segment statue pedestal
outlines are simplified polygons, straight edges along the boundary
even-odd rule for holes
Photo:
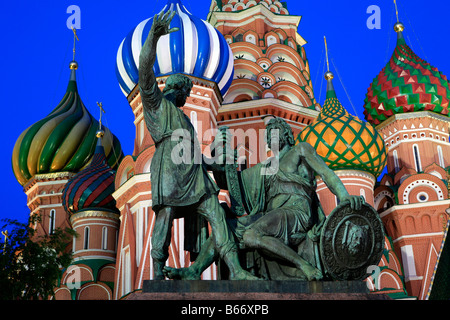
[[[316,281],[312,282],[304,281],[241,281],[219,280],[160,280],[149,280],[144,282],[143,290],[139,292],[135,292],[127,296],[125,300],[230,300],[336,300],[384,300],[389,298],[383,295],[375,294],[370,294],[365,282],[361,281]]]

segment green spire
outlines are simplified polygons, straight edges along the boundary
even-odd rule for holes
[[[326,38],[324,35],[325,51],[326,53],[327,71],[325,74],[325,78],[327,82],[326,100],[322,109],[321,115],[330,116],[334,117],[335,116],[341,116],[347,113],[346,111],[337,98],[335,90],[332,82],[334,75],[330,70],[329,66],[328,49]]]

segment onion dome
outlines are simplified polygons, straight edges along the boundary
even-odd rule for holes
[[[232,83],[234,71],[234,58],[231,50],[223,35],[208,23],[192,15],[183,5],[180,0],[169,0],[163,9],[165,12],[170,9],[176,13],[170,24],[170,28],[179,28],[179,30],[168,35],[161,37],[157,45],[157,57],[154,67],[155,76],[158,77],[180,73],[215,82],[223,97]],[[122,42],[118,50],[116,65],[116,74],[123,93],[128,96],[138,82],[139,57],[142,47],[146,40],[154,19],[150,18],[143,21],[134,28]]]
[[[316,120],[302,130],[297,137],[297,143],[302,142],[307,142],[313,146],[329,167],[333,170],[347,170],[352,169],[359,170],[371,173],[373,176],[378,177],[386,165],[387,155],[383,139],[370,123],[366,123],[348,113],[337,99],[332,82],[333,76],[332,72],[327,72],[325,76],[327,80],[327,95],[322,109]]]
[[[89,113],[78,94],[76,76],[77,63],[73,60],[70,65],[71,71],[70,80],[65,94],[60,102],[48,116],[32,125],[20,135],[13,149],[12,164],[15,177],[22,186],[35,175],[66,171],[76,173],[88,165],[93,157],[96,144],[96,133],[99,127],[99,122]],[[108,164],[112,167],[117,167],[123,156],[123,152],[119,141],[108,129],[103,127],[105,131],[105,138],[104,142]]]
[[[116,206],[116,202],[112,195],[115,190],[115,186],[114,182],[115,176],[115,172],[108,164],[101,138],[103,132],[99,131],[97,145],[91,163],[84,169],[70,179],[63,189],[62,200],[63,207],[69,215],[82,210],[97,210],[118,212]]]
[[[420,111],[430,111],[444,115],[449,115],[449,104],[450,96],[449,83],[446,76],[442,74],[439,70],[417,56],[406,43],[402,33],[404,27],[401,23],[397,23],[394,28],[398,35],[396,48],[390,60],[380,73],[373,81],[369,88],[364,101],[364,113],[366,120],[376,125],[382,122],[391,116],[397,114]]]

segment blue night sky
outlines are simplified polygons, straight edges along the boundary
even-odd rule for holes
[[[79,65],[77,76],[79,92],[84,103],[92,114],[98,119],[99,112],[96,102],[101,101],[106,111],[102,121],[120,139],[125,155],[132,154],[135,135],[134,117],[125,97],[119,87],[115,73],[115,63],[117,50],[122,40],[137,24],[159,12],[167,0],[92,1],[80,0],[36,1],[1,1],[0,23],[2,46],[0,63],[1,77],[0,95],[4,123],[1,127],[3,157],[0,164],[3,169],[0,218],[10,218],[26,221],[29,211],[26,205],[26,197],[21,186],[14,177],[11,164],[11,157],[15,141],[26,128],[48,115],[64,95],[69,79],[69,63],[72,59],[73,33],[66,25],[68,17],[67,8],[71,5],[77,5],[81,11],[81,28],[78,32],[79,39],[76,58]],[[309,61],[316,99],[322,104],[325,98],[325,82],[323,78],[325,58],[323,36],[327,36],[331,69],[335,76],[334,84],[340,101],[349,112],[363,119],[363,103],[368,87],[390,58],[396,42],[396,35],[392,28],[396,21],[393,0],[324,1],[285,0],[290,14],[302,16],[299,32],[307,42],[305,48]],[[448,34],[450,30],[448,21],[449,3],[443,0],[398,0],[400,20],[405,26],[404,37],[415,53],[448,76],[450,71]],[[199,17],[206,20],[211,0],[182,0],[188,11]],[[370,5],[377,5],[381,11],[380,29],[369,29],[366,24],[371,15],[367,10]]]

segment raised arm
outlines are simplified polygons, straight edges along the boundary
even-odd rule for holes
[[[153,69],[154,64],[156,60],[156,51],[158,40],[163,36],[179,30],[178,28],[169,29],[170,23],[174,16],[176,11],[162,12],[154,17],[152,27],[140,53],[139,64],[139,83],[141,94],[151,93],[156,83],[156,78]]]
[[[301,143],[295,146],[298,153],[306,160],[308,164],[317,174],[321,176],[323,180],[332,193],[336,195],[341,203],[349,201],[353,209],[359,209],[364,201],[362,197],[358,196],[350,196],[348,192],[342,182],[339,178],[326,164],[322,158],[318,155],[316,151],[312,146],[307,143]]]

